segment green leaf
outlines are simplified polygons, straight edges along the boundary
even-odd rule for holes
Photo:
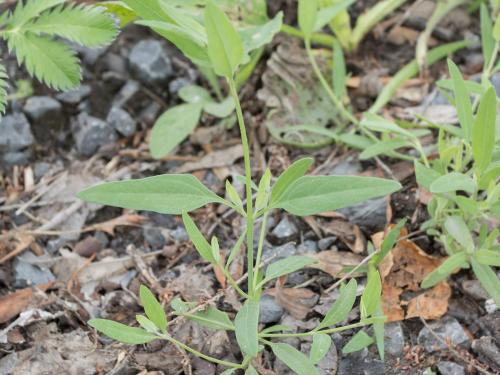
[[[231,23],[226,15],[211,1],[206,6],[204,15],[208,41],[208,54],[212,63],[216,74],[226,77],[233,77],[237,67],[242,61],[244,53],[243,45],[240,36]]]
[[[235,106],[234,100],[232,97],[228,97],[221,102],[210,102],[205,104],[203,108],[205,112],[215,117],[219,118],[223,118],[227,117],[233,113]]]
[[[216,330],[234,330],[235,328],[233,322],[229,318],[229,317],[226,313],[215,308],[216,307],[209,306],[205,310],[197,312],[193,314],[186,313],[182,315],[192,320],[205,327]]]
[[[479,250],[474,253],[474,257],[480,264],[498,267],[500,267],[500,253],[499,251],[480,249],[482,250]]]
[[[474,166],[478,173],[480,174],[486,170],[492,159],[495,140],[496,114],[496,92],[494,88],[490,87],[481,99],[472,130],[472,149],[475,162]]]
[[[384,322],[374,322],[373,327],[374,337],[378,352],[380,357],[382,361],[384,361],[385,353],[385,345]],[[373,315],[375,317],[384,317],[384,313],[382,309],[380,301]]]
[[[488,13],[487,7],[483,2],[480,6],[480,19],[481,35],[482,49],[484,60],[484,67],[488,67],[490,61],[492,57],[495,41],[493,37],[493,27],[491,19]]]
[[[441,265],[426,276],[422,282],[421,285],[422,288],[428,288],[433,286],[444,280],[458,268],[464,266],[467,262],[467,254],[464,252],[460,252],[451,256],[444,261]]]
[[[190,308],[189,304],[183,301],[182,300],[181,298],[177,297],[170,302],[170,304],[171,308],[176,312],[180,314],[187,313],[190,309]]]
[[[347,77],[346,66],[343,51],[341,45],[336,38],[333,45],[333,66],[332,70],[333,84],[334,92],[339,100],[343,101],[346,94],[346,83]]]
[[[484,87],[479,83],[473,81],[468,80],[464,81],[465,85],[466,85],[467,91],[470,95],[482,95],[485,91]],[[443,89],[452,91],[454,86],[453,85],[453,81],[450,79],[442,79],[438,81],[437,80],[436,84],[438,87]]]
[[[140,287],[140,300],[145,312],[147,317],[161,330],[159,331],[165,332],[167,325],[167,320],[165,312],[163,308],[159,302],[150,290],[146,286],[142,285]]]
[[[310,355],[310,359],[313,364],[317,364],[319,362],[323,359],[330,349],[332,342],[332,340],[330,336],[326,334],[315,334],[313,337],[313,342],[311,348]]]
[[[291,369],[299,375],[319,375],[318,371],[315,367],[311,360],[302,353],[293,347],[288,344],[282,343],[269,343],[274,354]]]
[[[11,28],[17,28],[19,29],[27,23],[34,18],[39,16],[43,12],[51,8],[61,4],[65,2],[65,0],[29,0],[27,1],[18,1],[15,9],[11,16],[8,18],[7,25]]]
[[[258,338],[259,303],[257,300],[248,299],[235,317],[235,332],[237,341],[241,350],[246,356],[255,357],[259,351]]]
[[[194,210],[211,202],[224,203],[224,200],[212,192],[206,187],[194,176],[185,174],[166,174],[147,178],[124,181],[109,182],[88,188],[79,193],[78,197],[83,200],[90,202],[131,209],[150,211],[167,214],[180,214]]]
[[[415,160],[414,163],[416,179],[418,184],[428,190],[429,190],[432,183],[442,175],[433,169],[425,166],[419,162]]]
[[[44,13],[34,21],[29,23],[23,27],[23,31],[39,34],[43,34],[62,37],[85,46],[94,47],[102,46],[111,42],[116,36],[118,31],[113,20],[102,8],[80,4],[80,5],[71,4],[67,6],[62,5]]]
[[[298,0],[298,20],[299,26],[304,35],[306,39],[310,37],[315,28],[316,21],[318,9],[318,0]]]
[[[357,0],[341,0],[339,1],[334,1],[333,5],[320,9],[317,13],[316,20],[314,28],[314,32],[320,30],[323,28],[329,23],[338,15],[345,10]]]
[[[447,232],[465,249],[469,251],[474,250],[474,243],[469,229],[461,216],[448,216],[445,221],[444,226]]]
[[[500,42],[500,17],[497,17],[495,21],[495,22],[493,30],[493,35],[494,39],[498,42]]]
[[[255,205],[256,209],[259,210],[267,207],[268,202],[269,198],[270,187],[271,173],[268,167],[260,179],[259,183],[256,196]]]
[[[292,183],[298,179],[304,176],[314,162],[314,158],[303,158],[296,161],[285,170],[278,178],[275,184],[273,185],[271,195],[271,200],[270,204],[272,205],[279,200]]]
[[[250,366],[246,369],[245,374],[246,375],[259,375],[258,373],[253,366],[249,365]]]
[[[120,27],[122,28],[137,19],[137,14],[129,7],[125,3],[121,1],[108,1],[104,2],[100,2],[99,5],[106,9],[106,11],[116,16],[120,21]]]
[[[318,326],[317,329],[321,329],[323,328],[332,326],[347,319],[349,313],[352,309],[356,299],[357,287],[357,282],[353,277],[345,286],[341,287],[339,296],[330,309],[327,313],[325,317]]]
[[[7,101],[7,89],[8,85],[7,81],[8,77],[6,71],[6,70],[3,64],[0,64],[0,114],[4,114],[5,112]]]
[[[91,319],[88,323],[89,325],[110,338],[123,343],[132,344],[142,344],[150,342],[158,338],[153,334],[148,332],[141,328],[131,327],[114,321],[103,319]]]
[[[464,136],[467,141],[471,139],[471,132],[473,124],[472,107],[468,93],[464,81],[460,72],[458,68],[452,60],[448,59],[448,66],[451,78],[453,82],[454,91],[455,99],[455,105],[461,127],[464,133]]]
[[[73,51],[64,43],[55,41],[47,37],[40,36],[30,33],[25,34],[19,33],[10,33],[6,35],[8,44],[9,52],[15,52],[16,57],[19,64],[24,64],[29,74],[35,77],[43,83],[52,88],[59,90],[65,90],[73,88],[79,84],[81,77],[81,73],[77,57]]]
[[[344,354],[346,354],[358,351],[370,345],[374,342],[374,339],[367,334],[363,331],[359,331],[359,332],[351,338],[347,344],[343,347],[342,352]]]
[[[246,231],[243,231],[240,235],[237,241],[234,245],[227,259],[226,266],[225,268],[228,269],[230,265],[234,259],[241,249],[242,246],[246,237]]]
[[[479,263],[473,258],[471,258],[470,261],[474,272],[481,284],[491,297],[494,301],[497,306],[500,306],[500,282],[496,274],[491,267]]]
[[[474,181],[469,177],[461,173],[456,172],[452,172],[441,176],[432,182],[429,189],[433,193],[445,193],[459,191],[464,191],[472,193],[476,190],[476,185]]]
[[[148,20],[155,20],[159,21],[166,20],[170,22],[174,21],[164,12],[164,11],[160,5],[160,2],[157,0],[122,0],[126,5],[133,10],[142,18]]]
[[[242,208],[243,206],[243,202],[241,198],[236,190],[229,180],[226,180],[226,191],[227,195],[232,203],[238,208]]]
[[[211,96],[209,92],[204,88],[200,86],[196,85],[188,85],[180,88],[178,92],[178,96],[183,100],[188,103],[201,103],[205,104],[205,103],[213,101]]]
[[[283,17],[283,12],[279,11],[273,19],[261,25],[254,26],[248,27],[244,29],[239,31],[242,41],[244,45],[245,53],[249,54],[251,52],[270,43],[274,37],[281,29]]]
[[[211,250],[212,256],[216,264],[219,264],[221,259],[219,242],[218,241],[217,237],[213,236],[211,240]]]
[[[267,334],[275,332],[280,332],[293,331],[294,329],[293,327],[284,325],[276,325],[269,327],[262,330],[261,333],[262,334]]]
[[[172,21],[174,23],[191,36],[193,40],[195,40],[201,44],[205,45],[207,42],[207,35],[204,26],[197,21],[196,15],[188,10],[185,11],[180,8],[168,3],[164,1],[159,2],[159,3],[163,10],[169,17]]]
[[[296,180],[283,194],[280,199],[273,203],[273,208],[281,208],[295,215],[304,216],[311,215],[327,211],[331,211],[357,204],[366,200],[387,195],[392,193],[400,189],[401,185],[395,181],[369,177],[347,176],[305,176]]]
[[[203,235],[189,215],[186,213],[182,213],[182,217],[184,225],[190,239],[198,252],[202,258],[209,262],[213,264],[217,263],[213,255],[212,251],[212,247],[204,237]]]
[[[368,112],[363,114],[363,118],[360,124],[365,127],[369,129],[383,133],[396,134],[412,139],[415,138],[414,135],[405,129],[390,121],[386,119],[381,116]]]
[[[136,315],[136,319],[137,321],[143,329],[145,329],[147,332],[154,333],[158,331],[158,327],[150,320],[146,317],[142,315]]]
[[[299,270],[303,268],[316,262],[316,260],[312,258],[304,256],[290,256],[290,257],[275,262],[271,264],[267,267],[266,272],[265,278],[261,283],[265,283],[271,280],[291,273]]]
[[[365,288],[361,297],[361,302],[360,307],[362,319],[370,316],[373,314],[380,302],[382,287],[380,275],[378,271],[375,266],[370,264],[368,268],[367,279],[367,283]]]
[[[376,267],[385,257],[395,245],[399,238],[401,233],[401,229],[403,228],[406,223],[406,219],[398,221],[398,224],[391,229],[384,238],[380,248],[380,252],[373,257],[373,263]]]
[[[381,141],[374,144],[364,150],[359,156],[360,160],[365,160],[383,154],[388,155],[386,154],[390,152],[398,149],[403,147],[407,147],[413,145],[409,141],[405,140],[397,139],[391,139],[389,140]]]
[[[198,124],[201,114],[202,105],[197,102],[192,104],[184,104],[173,107],[166,111],[163,115],[158,118],[152,130],[149,144],[152,156],[155,158],[162,158],[168,154],[191,134]]]

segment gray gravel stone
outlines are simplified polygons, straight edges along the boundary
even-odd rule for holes
[[[153,248],[158,249],[162,248],[166,243],[166,241],[160,229],[153,227],[145,227],[143,230],[144,238],[147,243]]]
[[[318,252],[318,247],[316,242],[311,240],[305,240],[303,243],[299,244],[297,250],[299,254],[313,254],[317,252]]]
[[[328,236],[330,237],[326,237],[319,240],[318,243],[319,250],[323,251],[331,249],[331,248],[335,242],[336,242],[337,238],[336,236]]]
[[[292,239],[297,236],[299,232],[297,227],[286,215],[276,226],[271,233],[274,238],[281,243],[288,241]]]
[[[45,127],[55,127],[60,128],[63,122],[62,109],[62,105],[55,99],[49,96],[35,96],[28,98],[23,108],[24,111],[33,124],[43,125]]]
[[[385,351],[389,354],[395,356],[399,356],[403,353],[405,342],[404,334],[401,323],[397,322],[393,322],[385,325],[384,340]]]
[[[464,367],[461,366],[456,363],[448,361],[442,361],[437,364],[437,367],[441,375],[465,375],[465,371]]]
[[[445,341],[448,340],[454,345],[469,344],[469,337],[464,329],[456,319],[447,317],[429,324],[432,331]],[[432,352],[446,349],[447,347],[444,343],[436,338],[427,327],[423,327],[418,336],[418,343],[425,348],[426,352]]]
[[[0,123],[1,134],[0,139],[0,152],[11,152],[18,151],[30,146],[34,143],[34,137],[31,131],[30,123],[28,121],[25,115],[20,113],[9,115],[3,117]]]
[[[353,206],[340,209],[339,212],[349,219],[350,222],[355,224],[366,230],[366,231],[371,233],[377,231],[383,230],[386,224],[386,217],[387,201],[385,197],[372,199]]]
[[[264,246],[262,257],[262,261],[267,263],[271,259],[270,263],[273,263],[279,260],[287,258],[294,255],[298,254],[297,246],[293,243],[288,243],[283,245],[275,247],[267,245]]]
[[[472,349],[481,359],[481,360],[486,362],[496,371],[500,371],[500,350],[493,337],[489,336],[484,336],[479,339],[474,340],[472,343]]]
[[[140,85],[137,81],[133,80],[128,80],[122,87],[118,93],[115,97],[113,101],[113,106],[122,107],[128,106],[127,104],[137,100],[140,96],[140,92],[141,90]]]
[[[284,313],[284,309],[278,304],[274,297],[267,295],[263,295],[260,301],[260,307],[259,322],[265,324],[278,322],[281,318]]]
[[[90,116],[85,113],[81,113],[72,123],[73,134],[78,152],[84,156],[90,156],[96,152],[103,145],[115,142],[117,139],[117,135],[114,129],[106,122],[100,119]]]
[[[173,75],[173,71],[171,62],[162,44],[156,40],[151,39],[147,40],[142,40],[133,47],[129,56],[129,63],[132,70],[141,81],[147,84],[157,84],[164,83],[169,77]]]
[[[59,101],[63,103],[73,105],[77,105],[90,95],[91,91],[91,87],[88,85],[82,85],[77,88],[72,90],[61,93],[56,96]]]
[[[180,242],[185,242],[189,240],[189,237],[184,227],[183,226],[179,226],[170,232],[170,234],[175,241]]]
[[[136,121],[132,118],[128,112],[119,107],[112,107],[106,119],[109,124],[113,127],[121,134],[126,137],[128,137],[134,134],[137,126]]]
[[[17,257],[14,263],[14,286],[17,288],[21,288],[32,285],[36,285],[50,282],[55,280],[55,277],[49,269],[41,266],[35,265],[38,259],[36,255],[29,251]]]
[[[193,81],[188,78],[182,77],[180,77],[175,79],[170,82],[168,87],[169,91],[170,94],[173,95],[177,94],[180,89],[186,86],[192,85]]]
[[[366,348],[358,352],[349,354],[342,357],[339,363],[337,375],[352,375],[356,374],[369,375],[381,375],[385,374],[385,367],[383,361],[379,360],[369,353]]]
[[[3,154],[0,153],[0,159],[4,164],[8,166],[19,165],[24,165],[28,164],[30,158],[31,158],[32,154],[31,150],[27,150],[12,152],[10,152]]]

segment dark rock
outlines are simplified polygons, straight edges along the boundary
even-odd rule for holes
[[[14,286],[17,288],[23,288],[32,285],[36,285],[50,282],[55,280],[55,277],[49,269],[42,266],[35,265],[39,259],[37,256],[30,251],[28,251],[17,257],[14,262]]]
[[[324,375],[329,375],[337,373],[338,360],[338,356],[336,347],[333,341],[330,349],[327,354],[323,358],[323,359],[316,364],[319,374]],[[311,343],[306,342],[301,344],[301,352],[305,354],[310,353]]]
[[[401,323],[397,322],[393,322],[385,325],[384,340],[385,351],[389,354],[396,357],[402,354],[404,349],[405,341],[403,329]]]
[[[30,157],[31,159],[32,153],[30,149],[22,151],[10,152],[3,154],[0,153],[0,160],[7,166],[20,165],[24,165],[28,164]]]
[[[489,336],[484,336],[479,339],[472,341],[472,350],[479,356],[481,360],[487,363],[491,366],[494,371],[500,371],[500,350],[493,337]]]
[[[330,237],[326,237],[319,240],[318,243],[319,250],[323,251],[331,249],[334,243],[337,241],[337,237],[335,236],[328,236]]]
[[[387,201],[385,197],[372,199],[353,206],[343,208],[337,211],[346,217],[350,222],[359,226],[363,229],[370,233],[383,230],[386,224],[386,217]]]
[[[288,243],[277,247],[274,247],[267,245],[264,246],[262,257],[262,261],[266,263],[269,261],[273,263],[279,260],[284,259],[297,254],[298,253],[297,248],[294,243]]]
[[[106,53],[105,57],[103,58],[103,62],[107,70],[117,73],[124,76],[127,74],[127,65],[126,61],[121,55],[114,53],[110,52],[112,53]]]
[[[44,162],[36,162],[34,165],[33,169],[35,180],[39,180],[50,170],[51,166],[51,164]]]
[[[298,246],[297,250],[299,254],[313,254],[317,252],[318,252],[318,247],[316,242],[311,240],[306,240]]]
[[[297,227],[286,215],[276,226],[271,233],[274,238],[280,243],[283,243],[291,240],[297,236],[299,232]]]
[[[366,348],[358,352],[349,354],[342,357],[339,363],[337,375],[351,375],[355,374],[372,375],[381,375],[385,374],[385,367],[383,361],[375,358],[370,354]]]
[[[94,237],[90,236],[82,240],[77,243],[74,248],[74,251],[81,256],[85,257],[89,257],[97,253],[103,249],[103,243]]]
[[[148,125],[152,125],[158,118],[160,114],[162,108],[159,103],[153,101],[145,108],[139,113],[138,117],[141,122],[144,123]]]
[[[466,332],[456,319],[447,317],[435,322],[429,323],[430,327],[435,334],[441,338],[444,342],[441,341],[436,338],[427,327],[422,328],[418,336],[418,341],[419,345],[423,346],[427,352],[432,352],[447,349],[447,345],[444,343],[448,340],[453,345],[469,344],[470,339]]]
[[[77,105],[90,95],[91,91],[91,87],[88,85],[81,85],[75,89],[58,94],[57,98],[60,102],[71,105]]]
[[[163,228],[173,229],[177,227],[178,224],[175,218],[175,216],[153,212],[144,212],[144,215],[148,216],[149,218],[154,224]]]
[[[140,85],[137,81],[129,80],[122,87],[118,93],[115,97],[113,101],[113,106],[122,107],[126,107],[130,104],[134,104],[141,101],[142,97]]]
[[[153,248],[155,249],[159,249],[163,247],[166,243],[166,241],[160,229],[152,227],[145,227],[147,228],[143,228],[143,232],[145,241]]]
[[[112,107],[107,117],[106,121],[113,127],[121,134],[126,137],[128,137],[134,134],[136,130],[136,125],[137,127],[136,121],[132,118],[128,112],[124,110],[119,107]]]
[[[99,231],[94,234],[94,238],[96,238],[101,244],[103,249],[105,247],[109,244],[109,240],[107,236],[104,232]]]
[[[0,153],[5,153],[18,151],[30,146],[34,143],[34,138],[30,128],[30,124],[24,114],[18,113],[5,116],[1,119],[0,126],[1,132],[0,143]]]
[[[284,313],[284,309],[278,304],[274,297],[267,295],[263,295],[260,301],[260,307],[259,322],[265,324],[271,323],[275,323],[279,321]]]
[[[88,115],[85,113],[81,113],[72,123],[73,134],[78,152],[84,156],[90,156],[96,152],[103,145],[115,142],[117,139],[117,135],[114,129],[109,124],[102,120]]]
[[[148,40],[143,40],[136,44],[132,49],[129,56],[129,63],[132,70],[141,81],[147,84],[160,84],[165,82],[174,73],[172,67],[171,61],[163,47],[162,43],[156,40],[150,39]]]
[[[437,364],[437,367],[441,375],[465,375],[465,371],[464,367],[461,366],[456,363],[448,361],[442,361]]]
[[[193,82],[190,78],[180,77],[175,79],[170,82],[168,87],[169,91],[170,94],[173,95],[177,94],[180,89],[182,88],[193,84]]]
[[[25,113],[31,121],[33,125],[38,125],[43,126],[45,135],[47,131],[47,127],[58,129],[62,128],[64,121],[62,113],[62,105],[56,100],[49,96],[35,96],[28,98],[23,108]],[[36,132],[41,134],[41,131]]]
[[[170,234],[175,241],[180,242],[185,242],[189,240],[189,237],[184,227],[183,226],[179,226],[170,232]]]
[[[479,318],[479,323],[481,327],[489,336],[493,336],[497,342],[500,342],[500,310],[490,313]]]

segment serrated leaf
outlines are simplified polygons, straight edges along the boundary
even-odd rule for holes
[[[310,355],[310,359],[313,364],[317,364],[319,362],[323,359],[330,349],[332,342],[332,340],[330,336],[326,334],[315,334],[313,337],[313,342],[311,348]]]
[[[149,144],[152,156],[155,158],[161,158],[167,155],[191,134],[198,124],[201,114],[202,104],[198,103],[188,103],[173,107],[168,110],[159,117],[155,123],[151,133]]]
[[[478,262],[484,265],[494,266],[496,267],[500,267],[500,253],[499,251],[480,249],[482,250],[479,250],[474,253],[474,257],[477,261]]]
[[[271,280],[291,273],[299,270],[307,266],[316,262],[316,260],[312,258],[305,256],[290,256],[290,257],[275,262],[269,265],[266,270],[265,278],[262,283],[265,283]]]
[[[92,319],[87,323],[91,326],[108,337],[120,342],[130,344],[142,344],[150,342],[158,338],[153,334],[148,332],[141,328],[131,327],[114,321],[103,319]]]
[[[209,306],[205,310],[197,312],[193,314],[182,314],[187,318],[196,322],[201,325],[211,329],[218,330],[233,330],[235,329],[234,325],[231,321],[226,313],[215,308],[216,307]]]
[[[154,333],[158,331],[158,327],[150,320],[146,317],[142,315],[136,315],[136,320],[144,330],[148,331],[146,332]]]
[[[463,266],[467,261],[467,255],[464,251],[453,255],[448,258],[437,268],[425,277],[421,284],[421,288],[428,288],[433,286],[444,280],[457,269]]]
[[[496,121],[496,90],[491,86],[486,92],[481,99],[477,113],[472,130],[472,148],[474,159],[474,167],[479,174],[485,171],[492,159],[495,141]]]
[[[298,20],[299,26],[304,35],[306,39],[310,37],[315,28],[318,10],[318,0],[298,0]]]
[[[444,226],[448,234],[449,234],[465,249],[469,251],[474,250],[474,244],[472,236],[470,231],[466,224],[461,216],[448,216],[445,221]]]
[[[296,161],[291,165],[280,175],[275,183],[272,188],[271,196],[271,200],[270,204],[272,205],[280,199],[284,193],[291,185],[294,182],[299,178],[304,176],[314,162],[314,158],[303,158]]]
[[[269,343],[274,354],[291,369],[299,375],[319,375],[318,371],[315,367],[311,360],[302,353],[293,347],[288,344],[282,343]]]
[[[59,90],[65,90],[76,87],[79,83],[81,78],[81,73],[78,60],[75,54],[68,46],[61,42],[55,41],[47,37],[40,36],[30,33],[25,34],[19,33],[6,33],[9,51],[15,53],[18,63],[25,65],[29,74],[35,77],[43,83],[52,88]]]
[[[194,222],[191,218],[188,213],[183,213],[182,217],[184,225],[190,239],[198,252],[202,258],[211,263],[215,264],[217,263],[212,253],[212,247],[205,238]]]
[[[85,46],[94,47],[102,46],[111,42],[116,36],[118,31],[112,18],[104,12],[103,8],[93,6],[72,4],[66,6],[62,5],[52,9],[51,11],[45,12],[35,20],[25,25],[22,29],[26,32],[32,32],[38,34],[43,34],[62,37]]]
[[[204,15],[206,29],[208,40],[208,54],[213,65],[215,73],[221,76],[228,77],[232,77],[238,66],[242,61],[244,53],[243,45],[240,36],[227,17],[211,0],[206,7]]]
[[[129,7],[122,1],[105,1],[98,4],[107,10],[106,11],[116,16],[120,21],[120,27],[124,27],[130,23],[137,19],[137,13]]]
[[[418,184],[428,190],[429,190],[432,183],[442,175],[433,169],[425,166],[419,162],[415,160],[414,162],[416,179]]]
[[[166,174],[147,178],[123,181],[109,182],[85,189],[78,194],[79,198],[86,201],[124,208],[150,211],[167,214],[180,214],[194,210],[209,203],[217,202],[222,204],[224,200],[211,191],[205,186],[194,176],[185,174]]]
[[[363,331],[358,331],[360,332],[356,333],[342,349],[342,354],[346,354],[358,351],[370,345],[374,342],[374,339],[367,334]]]
[[[380,302],[382,287],[380,275],[378,271],[375,266],[370,264],[368,267],[367,279],[367,283],[365,288],[361,297],[361,303],[360,307],[361,313],[362,318],[366,318],[372,315],[376,309]]]
[[[241,350],[246,356],[255,357],[259,351],[258,338],[259,303],[257,300],[248,299],[235,317],[235,333],[238,344]]]
[[[141,284],[140,289],[140,300],[145,312],[147,317],[156,325],[160,331],[165,332],[167,327],[167,320],[165,312],[163,308],[152,292],[145,286]]]
[[[451,78],[453,82],[454,93],[455,97],[455,106],[457,110],[458,118],[466,140],[470,140],[471,136],[471,131],[473,124],[472,107],[468,93],[464,81],[460,72],[458,68],[452,60],[448,59],[448,66]]]
[[[494,301],[497,306],[500,306],[500,282],[495,272],[489,266],[482,264],[478,262],[473,258],[470,259],[473,271],[483,287],[488,293]]]
[[[275,201],[272,206],[274,208],[281,208],[295,215],[304,216],[330,211],[357,204],[366,200],[387,195],[392,193],[400,189],[401,185],[396,181],[370,177],[348,176],[305,176],[296,180],[284,193],[279,200]]]
[[[441,176],[432,182],[429,188],[430,192],[435,193],[445,193],[459,191],[464,191],[472,193],[476,190],[476,185],[474,181],[469,177],[461,173],[456,172],[452,172]]]
[[[357,281],[353,278],[344,286],[340,290],[340,294],[338,298],[334,303],[324,318],[319,325],[317,329],[321,329],[323,328],[332,326],[347,319],[349,313],[352,309],[354,305],[356,299],[357,287]]]
[[[11,28],[20,28],[34,18],[39,16],[43,12],[49,9],[65,2],[67,0],[29,0],[25,1],[19,0],[17,4],[16,8],[8,19],[7,24]]]

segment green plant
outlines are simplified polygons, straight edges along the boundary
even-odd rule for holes
[[[94,47],[102,46],[109,43],[115,38],[117,31],[114,20],[99,7],[87,5],[65,4],[66,0],[29,0],[27,1],[18,1],[17,5],[13,11],[5,11],[0,17],[0,36],[7,44],[9,52],[16,54],[19,65],[24,65],[29,74],[52,88],[59,90],[67,90],[75,87],[80,83],[81,77],[79,62],[75,54],[67,44],[59,40],[60,37],[85,46]],[[0,64],[0,111],[4,112],[8,97],[7,92],[7,76],[4,66]]]
[[[100,319],[92,319],[89,324],[113,339],[132,344],[141,344],[157,339],[162,339],[206,360],[228,367],[227,375],[238,369],[246,369],[247,374],[256,374],[251,362],[266,345],[294,371],[301,375],[318,374],[315,365],[327,352],[331,342],[330,333],[382,322],[384,318],[374,311],[378,308],[380,279],[375,272],[369,270],[367,291],[362,298],[362,318],[358,323],[331,328],[345,320],[355,303],[357,284],[354,278],[341,288],[340,296],[317,328],[307,332],[289,334],[287,327],[273,326],[259,331],[258,321],[260,296],[267,283],[311,264],[315,261],[305,256],[293,256],[265,266],[262,261],[267,218],[273,209],[283,209],[294,215],[304,216],[352,205],[368,199],[392,193],[400,188],[399,182],[377,178],[342,176],[304,176],[313,163],[310,157],[296,161],[272,183],[270,170],[265,171],[256,187],[252,179],[250,152],[245,125],[234,76],[245,60],[245,46],[241,36],[225,14],[212,1],[204,9],[202,22],[207,38],[199,53],[206,56],[216,74],[226,80],[236,111],[244,154],[246,205],[228,180],[226,184],[227,200],[209,190],[192,175],[163,175],[136,180],[105,183],[82,191],[78,196],[86,201],[133,209],[181,215],[190,238],[201,257],[222,272],[244,302],[233,321],[227,313],[210,306],[201,309],[179,299],[172,300],[170,305],[175,314],[183,316],[209,328],[234,332],[242,354],[240,363],[229,362],[208,356],[178,341],[169,331],[170,324],[162,307],[147,288],[142,286],[140,296],[146,315],[137,317],[140,328]],[[225,204],[245,218],[246,228],[231,251],[222,256],[217,237],[207,241],[188,213],[208,203]],[[242,247],[246,242],[247,274],[247,286],[241,286],[231,277],[228,267]],[[281,338],[313,336],[313,344],[309,357],[287,344],[274,341]],[[360,333],[345,350],[356,350],[369,341]],[[256,254],[254,254],[254,227],[261,222]],[[301,22],[305,28],[311,18],[301,18]],[[187,47],[181,44],[180,49],[184,51]],[[382,250],[371,255],[382,254]]]

